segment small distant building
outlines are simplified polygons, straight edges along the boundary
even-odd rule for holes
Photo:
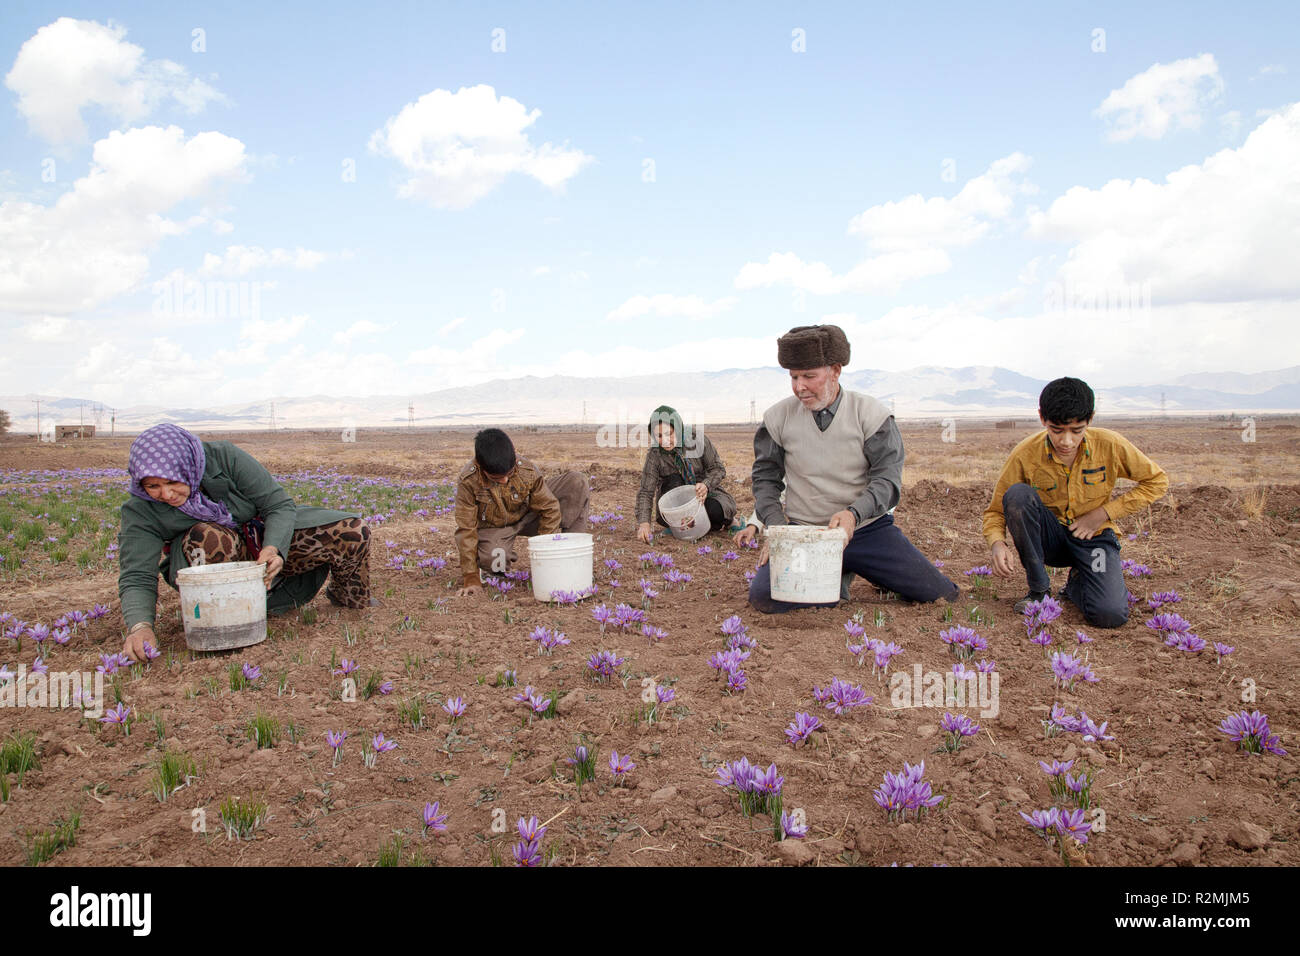
[[[998,421],[995,424],[995,428],[1000,429],[1015,429],[1016,424],[1014,419],[1010,419],[1006,420]]]
[[[69,439],[92,438],[95,433],[95,426],[91,425],[55,425],[55,441],[61,441]]]

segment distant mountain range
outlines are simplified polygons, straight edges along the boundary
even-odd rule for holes
[[[479,425],[491,423],[612,425],[645,422],[656,405],[671,404],[689,421],[705,423],[746,422],[770,405],[790,393],[788,372],[778,367],[694,373],[661,373],[616,378],[555,376],[508,379],[408,396],[345,397],[341,396],[277,397],[263,401],[205,408],[153,404],[116,409],[116,430],[132,433],[162,421],[205,430],[244,430],[270,427],[273,413],[277,428],[395,427],[408,425],[408,408],[413,406],[416,426]],[[992,365],[955,368],[924,366],[903,371],[859,370],[844,372],[841,384],[891,403],[900,418],[1035,416],[1039,392],[1047,382]],[[1300,366],[1259,373],[1199,373],[1184,375],[1166,384],[1122,386],[1097,390],[1100,416],[1156,414],[1163,409],[1169,414],[1300,413]],[[54,424],[95,424],[107,431],[111,412],[94,401],[73,398],[27,395],[0,397],[0,408],[10,411],[13,432],[35,432],[34,398],[40,398],[43,430]]]

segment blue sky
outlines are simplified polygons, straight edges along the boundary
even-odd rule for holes
[[[5,89],[0,95],[0,327],[2,392],[71,395],[122,405],[156,402],[160,381],[186,382],[210,403],[304,394],[402,394],[527,374],[619,374],[774,365],[774,338],[793,325],[837,321],[852,335],[855,367],[996,364],[1041,377],[1080,373],[1098,385],[1152,383],[1194,371],[1268,369],[1300,363],[1300,277],[1281,251],[1300,229],[1300,102],[1294,4],[1001,4],[993,12],[964,5],[558,4],[68,4],[18,3],[0,12]],[[211,296],[214,285],[242,283],[250,306],[195,316],[164,301],[174,284]]]

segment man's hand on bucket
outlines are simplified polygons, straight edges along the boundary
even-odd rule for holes
[[[830,520],[827,528],[832,529],[840,528],[844,533],[845,537],[843,547],[846,548],[853,535],[857,522],[852,511],[846,510],[835,513]]]
[[[269,590],[272,586],[275,579],[284,566],[284,559],[280,556],[277,547],[268,545],[263,547],[256,560],[258,564],[266,565],[264,580],[265,587]]]

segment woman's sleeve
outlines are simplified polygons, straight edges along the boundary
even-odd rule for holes
[[[153,623],[156,619],[158,566],[164,542],[160,535],[146,526],[130,508],[123,506],[120,515],[120,528],[118,540],[119,582],[119,595],[124,623],[127,630],[139,622]]]
[[[638,524],[651,523],[654,500],[658,487],[658,478],[652,466],[652,450],[646,455],[636,502],[636,520]]]
[[[713,443],[706,436],[704,440],[703,462],[705,469],[705,474],[703,480],[710,492],[717,491],[726,476],[725,467]]]
[[[230,476],[233,486],[242,495],[255,504],[258,516],[265,522],[263,546],[274,546],[282,557],[287,557],[294,529],[296,507],[292,499],[266,468],[246,452],[232,444],[231,471]]]

